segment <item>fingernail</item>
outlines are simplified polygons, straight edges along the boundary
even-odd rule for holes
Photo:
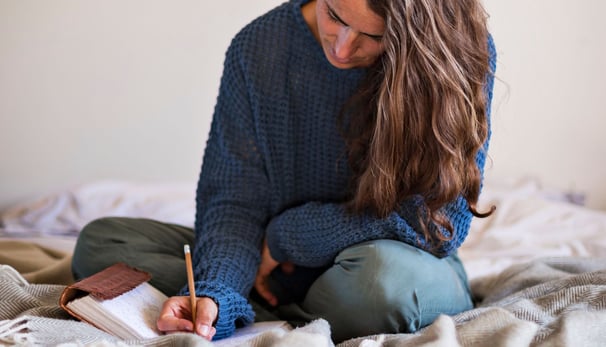
[[[210,332],[210,326],[206,325],[200,325],[199,327],[199,331],[201,335],[208,336]]]

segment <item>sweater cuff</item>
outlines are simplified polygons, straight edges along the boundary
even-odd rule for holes
[[[280,246],[279,232],[280,228],[279,223],[280,216],[277,216],[269,223],[266,229],[266,241],[271,255],[273,259],[280,263],[285,262],[289,260],[286,253],[281,250]]]
[[[219,283],[207,282],[196,282],[196,295],[208,297],[214,300],[218,305],[218,315],[215,327],[217,332],[212,340],[219,340],[231,336],[237,327],[245,326],[251,324],[254,320],[254,312],[251,305],[248,303],[247,299],[231,288]],[[179,293],[179,295],[188,296],[189,291],[186,285]]]

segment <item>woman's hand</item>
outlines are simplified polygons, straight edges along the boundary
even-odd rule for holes
[[[287,262],[281,264],[274,260],[271,255],[266,240],[263,246],[261,261],[255,280],[254,286],[257,291],[270,305],[275,306],[279,304],[277,299],[270,290],[269,283],[269,277],[272,271],[279,265],[281,265],[282,271],[288,274],[294,272],[294,264]]]
[[[194,332],[210,341],[215,334],[217,330],[212,326],[218,315],[218,306],[211,298],[205,297],[197,298],[197,303],[196,308],[197,314],[195,328],[191,318],[190,296],[176,296],[168,299],[164,303],[159,317],[157,321],[157,326],[159,330],[165,333],[184,332]]]

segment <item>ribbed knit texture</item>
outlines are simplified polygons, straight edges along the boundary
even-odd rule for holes
[[[426,249],[427,244],[420,234],[416,215],[418,202],[413,199],[385,219],[347,215],[343,203],[350,175],[344,142],[338,131],[336,120],[342,105],[353,92],[365,73],[364,69],[338,70],[330,64],[303,19],[300,7],[306,0],[293,0],[280,6],[249,24],[233,40],[227,52],[222,79],[197,191],[196,244],[193,253],[197,294],[212,297],[219,305],[216,339],[231,335],[236,327],[253,321],[254,313],[246,298],[252,287],[260,259],[261,242],[266,237],[273,257],[280,262],[288,260],[302,266],[317,267],[328,265],[341,250],[357,243],[377,239],[395,239]],[[456,231],[454,238],[439,250],[443,256],[456,250],[466,237],[472,217],[464,200],[460,198],[445,209]],[[477,162],[483,172],[485,153],[479,153]],[[491,77],[486,85],[490,98],[493,82]],[[188,294],[186,287],[181,293]]]

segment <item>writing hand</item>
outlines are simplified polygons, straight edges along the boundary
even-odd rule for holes
[[[165,333],[184,332],[193,332],[211,341],[217,330],[212,326],[218,315],[218,308],[216,303],[211,299],[207,297],[201,297],[197,299],[196,309],[197,313],[195,330],[191,317],[191,311],[190,298],[185,296],[174,296],[164,302],[160,315],[157,321],[157,326],[159,330]]]

